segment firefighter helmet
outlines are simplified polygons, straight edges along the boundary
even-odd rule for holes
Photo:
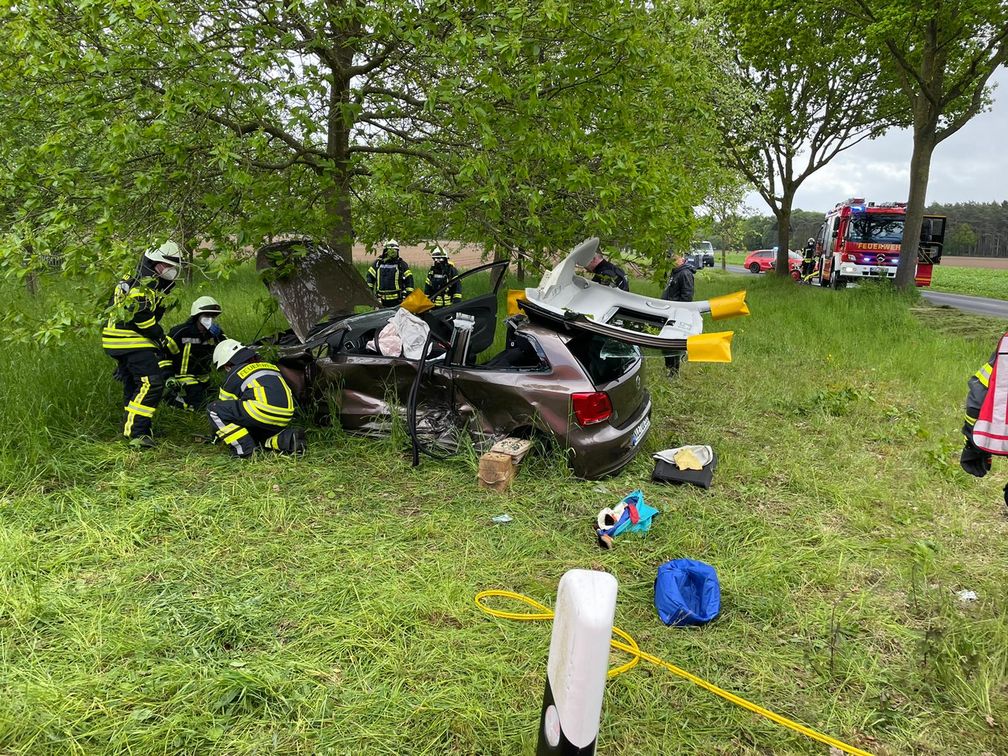
[[[382,251],[383,255],[388,253],[393,252],[395,256],[398,256],[400,248],[399,242],[395,239],[391,239],[384,242]]]
[[[436,261],[441,260],[447,261],[448,255],[446,251],[439,245],[435,244],[430,253],[432,259]]]
[[[149,250],[145,253],[145,257],[153,264],[161,263],[176,267],[180,267],[182,262],[180,251],[178,246],[175,242],[168,240],[157,248]]]
[[[234,339],[225,339],[216,346],[213,353],[213,362],[215,367],[219,369],[225,365],[240,351],[245,348],[241,343]]]
[[[815,242],[815,238],[811,237],[810,237],[807,242],[807,244],[814,244]]]
[[[177,278],[182,262],[178,245],[174,242],[169,240],[156,249],[151,249],[144,253],[144,257],[151,271],[161,278],[167,281],[173,281]],[[157,265],[165,266],[158,272]]]
[[[215,317],[221,314],[222,310],[221,306],[213,297],[207,296],[201,296],[192,303],[189,316],[193,317],[199,315],[206,315]]]

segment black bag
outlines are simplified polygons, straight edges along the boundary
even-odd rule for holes
[[[674,464],[661,459],[655,459],[655,466],[651,477],[652,481],[662,483],[687,483],[707,489],[711,487],[713,475],[717,465],[717,454],[713,452],[712,460],[700,470],[681,470]]]

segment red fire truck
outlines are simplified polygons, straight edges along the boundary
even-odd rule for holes
[[[863,198],[852,198],[837,204],[826,216],[816,241],[818,263],[813,275],[820,285],[841,288],[850,282],[865,278],[895,278],[903,235],[906,202],[866,203]],[[930,286],[933,266],[940,263],[944,239],[946,219],[942,216],[926,215],[923,220],[915,276],[916,286]]]

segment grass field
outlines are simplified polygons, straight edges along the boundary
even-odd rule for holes
[[[154,453],[128,452],[116,438],[120,392],[95,336],[54,346],[0,344],[0,408],[7,430],[0,439],[0,680],[0,751],[7,753],[179,753],[496,754],[533,753],[550,626],[492,620],[475,609],[471,597],[483,588],[507,588],[551,604],[561,574],[574,566],[607,570],[620,580],[616,623],[636,637],[642,648],[770,708],[877,754],[1008,753],[1007,523],[1000,498],[1008,467],[998,463],[983,481],[967,477],[956,465],[966,378],[988,357],[1005,324],[925,307],[870,287],[834,292],[708,270],[698,275],[698,297],[749,287],[752,318],[706,326],[736,329],[733,365],[686,365],[673,383],[663,376],[658,355],[647,357],[655,410],[646,450],[620,476],[596,483],[573,480],[557,452],[540,449],[524,463],[509,495],[478,490],[474,452],[411,469],[402,439],[380,442],[350,438],[337,429],[311,429],[307,456],[233,461],[222,450],[190,443],[204,419],[164,409],[155,420],[161,443]],[[822,754],[827,750],[644,664],[608,683],[599,742],[603,754]],[[723,616],[702,630],[670,629],[659,623],[651,601],[658,565],[677,556],[704,560],[719,569]],[[712,491],[651,485],[649,452],[683,443],[712,443],[721,458]],[[639,486],[661,512],[647,537],[623,536],[609,553],[598,550],[591,527],[596,512]],[[212,292],[225,304],[224,327],[245,340],[261,328],[260,287],[246,271],[225,286],[184,292],[181,299]],[[5,287],[6,304],[27,313],[54,305]],[[962,604],[954,592],[975,590],[977,601]],[[489,522],[499,512],[514,517],[506,527]]]
[[[1008,299],[1008,269],[973,267],[958,267],[944,264],[933,268],[932,289],[962,294],[1001,299]]]

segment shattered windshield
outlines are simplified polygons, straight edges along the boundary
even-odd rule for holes
[[[904,223],[904,216],[890,216],[866,215],[853,218],[847,228],[846,239],[858,243],[898,244],[902,242]]]

